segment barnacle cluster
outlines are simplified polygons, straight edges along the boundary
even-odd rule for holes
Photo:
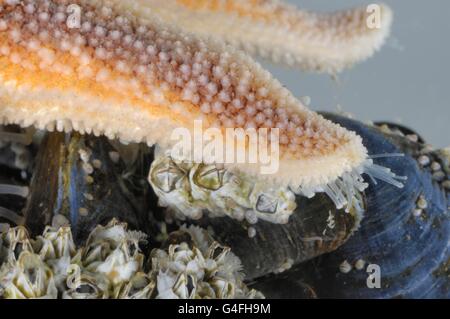
[[[222,165],[198,163],[176,160],[168,154],[158,153],[151,166],[148,179],[159,199],[160,206],[167,207],[169,212],[174,212],[177,218],[182,219],[187,218],[200,219],[205,211],[210,217],[227,216],[250,225],[255,224],[259,219],[278,224],[286,224],[296,208],[296,195],[312,198],[317,193],[326,193],[338,209],[344,209],[348,214],[351,210],[361,215],[365,209],[361,193],[369,186],[362,177],[363,172],[372,178],[382,180],[399,188],[403,187],[404,177],[397,176],[389,169],[375,164],[372,159],[368,159],[361,165],[344,174],[333,182],[315,187],[284,187],[248,176],[243,172],[233,172]]]
[[[160,206],[167,207],[174,210],[178,218],[187,218],[197,219],[201,218],[204,211],[208,211],[211,217],[227,216],[240,221],[246,221],[250,224],[254,224],[260,219],[275,223],[287,223],[290,216],[296,208],[295,195],[288,187],[267,187],[264,182],[254,180],[243,175],[238,175],[217,165],[200,164],[176,161],[169,156],[159,156],[153,162],[149,177],[149,181],[158,197]]]
[[[98,225],[91,233],[83,246],[77,247],[73,240],[70,227],[53,228],[48,226],[42,235],[32,240],[24,227],[11,228],[0,235],[0,298],[13,298],[17,299],[32,298],[197,298],[250,298],[263,297],[259,292],[247,288],[243,282],[240,261],[227,247],[223,247],[212,240],[206,232],[196,227],[184,228],[180,231],[185,235],[180,243],[172,243],[165,249],[153,249],[147,262],[139,243],[146,241],[146,235],[140,232],[127,230],[127,225],[113,220],[105,226]]]
[[[218,298],[222,299],[237,298],[263,298],[262,294],[256,290],[247,288],[243,283],[242,265],[238,257],[231,252],[229,247],[225,247],[212,240],[208,233],[200,228],[194,226],[186,227],[182,226],[181,231],[190,235],[191,243],[185,242],[170,245],[168,250],[156,249],[152,251],[151,258],[152,268],[157,277],[158,298]]]

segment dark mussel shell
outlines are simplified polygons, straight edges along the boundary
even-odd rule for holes
[[[346,213],[342,210],[337,210],[332,201],[326,196],[321,193],[310,199],[297,197],[297,208],[290,218],[288,224],[277,224],[261,221],[251,226],[256,229],[255,237],[249,238],[247,230],[238,222],[229,218],[211,218],[205,217],[198,221],[192,221],[196,224],[213,231],[214,238],[227,246],[231,247],[232,251],[241,259],[247,279],[252,279],[272,273],[282,272],[301,262],[334,250],[344,243],[357,227],[361,217],[356,213]],[[330,215],[333,220],[333,228],[330,227]]]
[[[144,184],[136,194],[130,191],[124,181],[122,163],[112,160],[111,154],[114,150],[108,140],[104,137],[82,136],[76,133],[47,133],[40,144],[30,188],[30,194],[24,211],[25,225],[32,235],[39,235],[47,225],[56,224],[66,221],[71,224],[74,240],[78,243],[83,241],[97,224],[107,224],[113,217],[127,223],[132,228],[150,232],[150,226],[148,217],[147,196],[148,187]]]
[[[254,285],[269,297],[282,295],[288,297],[292,294],[288,289],[283,294],[266,283],[286,280],[309,285],[315,292],[319,298],[450,298],[450,258],[449,249],[450,237],[449,194],[433,179],[430,171],[421,167],[416,159],[421,147],[420,143],[405,142],[405,138],[387,135],[374,127],[368,126],[356,121],[327,113],[327,118],[355,132],[360,135],[371,154],[385,154],[404,153],[405,157],[386,157],[374,160],[379,164],[391,168],[396,174],[409,177],[402,190],[383,183],[373,184],[366,190],[367,209],[358,231],[342,246],[335,251],[302,264],[283,274],[262,280]],[[418,201],[425,198],[426,206],[420,214],[416,214],[418,207]],[[268,259],[272,253],[267,252]]]

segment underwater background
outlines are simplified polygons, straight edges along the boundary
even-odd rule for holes
[[[436,0],[428,1],[412,0],[406,1],[383,1],[394,10],[394,21],[392,33],[383,49],[365,62],[338,75],[336,81],[327,75],[301,72],[297,70],[277,67],[263,63],[273,74],[297,96],[311,96],[311,108],[315,110],[338,111],[338,104],[342,111],[352,113],[356,119],[364,121],[388,121],[403,124],[413,129],[424,137],[426,141],[437,147],[449,147],[450,97],[450,43],[449,39],[450,29],[450,0]],[[308,10],[327,12],[359,5],[367,5],[377,1],[351,0],[326,1],[308,0],[287,0],[287,2]]]

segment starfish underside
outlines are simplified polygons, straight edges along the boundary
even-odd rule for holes
[[[2,0],[0,6],[0,122],[34,126],[40,129],[102,134],[112,139],[117,138],[124,142],[157,144],[164,149],[170,149],[176,143],[170,137],[174,129],[183,128],[193,132],[194,120],[202,119],[204,128],[214,127],[224,132],[226,128],[259,129],[279,129],[280,155],[279,169],[274,175],[260,177],[270,179],[271,185],[277,184],[294,187],[304,194],[325,191],[335,197],[340,206],[353,201],[354,189],[362,190],[368,185],[362,182],[361,173],[373,166],[360,137],[309,110],[265,70],[245,53],[219,40],[189,33],[153,14],[150,1],[101,0]],[[260,164],[228,164],[225,168],[254,177],[260,174]],[[80,24],[74,27],[68,24],[72,5],[80,9]],[[258,2],[255,13],[276,4]],[[323,28],[334,25],[331,18],[323,20]],[[195,11],[199,8],[186,1],[183,5]],[[248,140],[247,149],[260,150]],[[210,8],[218,13],[220,8]]]

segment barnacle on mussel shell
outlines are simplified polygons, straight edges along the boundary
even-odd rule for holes
[[[296,197],[311,198],[320,193],[326,194],[333,202],[337,209],[345,209],[345,212],[355,211],[362,215],[364,209],[363,191],[370,185],[363,179],[362,174],[366,174],[373,180],[380,180],[402,189],[405,177],[396,175],[388,168],[375,164],[372,159],[368,159],[367,167],[355,169],[348,173],[344,174],[335,181],[315,188],[308,188],[285,186],[275,183],[271,183],[257,177],[248,176],[245,172],[235,173],[218,164],[207,164],[176,160],[163,152],[158,152],[151,167],[148,179],[159,199],[159,204],[171,211],[175,212],[176,216],[182,219],[187,218],[200,219],[205,211],[211,217],[227,216],[240,221],[245,221],[249,224],[255,224],[259,219],[278,224],[286,224],[296,208]]]
[[[332,201],[325,194],[319,194],[310,199],[301,197],[296,198],[296,208],[287,224],[275,224],[262,220],[256,224],[244,225],[240,222],[226,217],[212,218],[206,215],[202,219],[189,222],[211,230],[215,239],[227,246],[231,247],[232,251],[241,259],[248,280],[258,278],[273,273],[281,273],[300,263],[318,256],[335,250],[342,245],[357,231],[363,216],[357,210],[353,209],[348,213],[337,209]],[[254,232],[253,237],[248,235]]]
[[[449,213],[450,193],[444,184],[450,177],[448,170],[448,156],[446,161],[446,150],[435,150],[423,143],[415,136],[401,133],[394,127],[379,128],[333,114],[326,114],[327,118],[359,133],[372,154],[379,154],[377,161],[396,170],[400,174],[408,176],[408,181],[402,189],[396,188],[386,184],[373,184],[366,192],[366,212],[359,228],[348,241],[334,251],[296,266],[284,273],[255,283],[254,288],[259,289],[267,296],[296,297],[289,289],[283,290],[279,284],[287,280],[293,285],[307,284],[319,298],[450,298],[450,217]],[[231,246],[234,251],[240,251],[241,242],[237,241]],[[443,179],[434,178],[439,171],[445,175]],[[285,246],[280,242],[280,249]],[[266,251],[270,256],[274,253]],[[241,260],[246,263],[244,256]]]
[[[247,220],[249,224],[254,224],[260,219],[276,223],[286,223],[296,207],[295,194],[287,187],[279,187],[267,188],[264,184],[244,175],[237,175],[217,165],[198,164],[178,161],[168,156],[157,156],[153,163],[149,176],[149,181],[158,197],[160,206],[167,206],[175,212],[177,217],[183,219],[187,217],[193,219],[200,219],[204,211],[208,211],[211,217],[227,216],[240,221]]]
[[[169,240],[167,247],[153,250],[148,258],[149,271],[145,269],[146,257],[139,245],[148,237],[141,232],[127,230],[127,225],[114,219],[104,226],[98,225],[90,234],[85,244],[77,248],[74,242],[70,227],[53,228],[48,226],[42,235],[32,240],[23,227],[12,228],[1,236],[0,246],[2,254],[0,270],[0,298],[62,298],[75,299],[100,298],[263,298],[261,294],[255,290],[247,288],[243,281],[243,276],[240,261],[229,249],[212,240],[205,231],[195,227],[183,228],[169,237],[184,240],[176,243]]]

